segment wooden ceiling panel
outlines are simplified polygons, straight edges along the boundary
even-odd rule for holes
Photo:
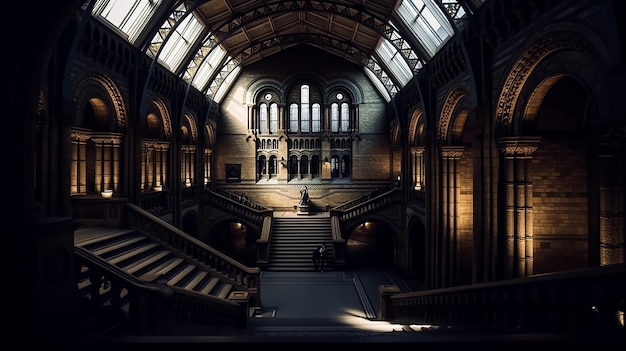
[[[353,19],[333,12],[307,11],[301,9],[305,1],[283,1],[279,9],[276,1],[222,0],[210,0],[199,6],[198,13],[204,16],[207,24],[213,31],[220,29],[221,33],[215,33],[216,37],[228,35],[221,44],[232,57],[248,49],[255,43],[267,40],[275,36],[282,36],[294,34],[309,34],[329,36],[339,42],[348,44],[361,49],[372,54],[381,36],[375,31],[357,22]],[[377,16],[382,20],[390,18],[393,9],[397,4],[397,0],[334,0],[331,4],[337,4],[340,10],[346,5]],[[302,44],[314,45],[353,62],[361,62],[361,56],[352,58],[345,50],[333,48],[325,48],[323,44],[304,42]],[[246,64],[259,60],[285,48],[274,47],[252,55],[246,59]],[[321,4],[324,8],[330,8],[331,3],[322,1],[311,1],[311,5],[315,7]],[[235,24],[244,20],[243,28],[229,28],[228,24]],[[295,3],[300,9],[289,10]],[[288,46],[297,45],[297,42],[289,42]],[[261,11],[253,13],[254,8]]]

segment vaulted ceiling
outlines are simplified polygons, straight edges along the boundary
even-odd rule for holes
[[[218,93],[232,72],[296,45],[310,45],[363,67],[376,86],[389,98],[405,85],[436,53],[486,0],[302,0],[280,1],[214,0],[93,0],[91,13],[114,25],[134,44],[215,100]]]
[[[386,30],[386,25],[398,0],[317,1],[279,1],[215,0],[205,2],[198,7],[198,12],[212,32],[221,42],[223,47],[232,57],[236,57],[243,51],[250,50],[250,54],[242,64],[250,64],[294,45],[305,44],[314,46],[352,62],[362,65],[364,60],[372,56],[381,36],[380,30]]]

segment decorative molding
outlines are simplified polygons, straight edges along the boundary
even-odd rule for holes
[[[440,154],[442,158],[447,159],[457,159],[461,157],[464,151],[465,147],[463,146],[442,146],[440,149]]]
[[[541,140],[541,137],[508,137],[506,138],[502,138],[498,140],[498,146],[502,154],[506,157],[517,157],[521,156],[526,157],[532,155],[537,149]]]
[[[554,32],[538,40],[523,53],[515,62],[509,72],[497,101],[496,112],[496,123],[504,125],[509,125],[512,121],[514,110],[521,91],[528,78],[536,66],[545,58],[549,55],[557,51],[566,50],[571,50],[583,53],[588,55],[589,51],[584,43],[572,33],[566,32]]]
[[[467,90],[460,88],[454,88],[448,95],[443,105],[442,110],[439,121],[439,128],[438,132],[439,140],[444,143],[447,138],[449,124],[452,118],[452,115],[456,106],[461,99],[468,95]]]

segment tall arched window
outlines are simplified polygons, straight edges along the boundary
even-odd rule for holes
[[[266,134],[268,131],[268,105],[265,103],[261,103],[259,107],[259,129],[262,134]]]
[[[295,133],[299,132],[298,131],[298,106],[295,102],[290,105],[290,132]]]
[[[277,103],[274,102],[270,104],[270,126],[269,124],[270,133],[274,134],[277,133],[278,129],[278,107]]]
[[[309,126],[310,119],[309,110],[310,106],[309,105],[309,85],[302,85],[300,89],[300,100],[301,112],[300,129],[301,133],[308,133],[310,129]]]
[[[331,132],[335,133],[339,132],[339,105],[336,103],[332,103],[331,106]]]
[[[331,131],[333,133],[346,133],[350,132],[351,127],[350,110],[350,104],[347,97],[341,92],[338,92],[331,97],[330,105]]]
[[[349,130],[349,108],[348,104],[344,102],[345,103],[341,103],[341,132],[348,132]]]
[[[321,130],[321,107],[319,103],[314,103],[312,106],[312,132],[315,133],[319,133]]]

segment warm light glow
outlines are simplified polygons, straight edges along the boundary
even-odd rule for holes
[[[160,185],[156,186],[154,188],[155,191],[162,191],[162,186]]]
[[[101,196],[104,198],[111,198],[113,194],[113,190],[105,190],[101,192]]]
[[[185,184],[186,187],[191,187],[191,182],[190,181],[186,181]]]
[[[345,310],[347,317],[342,317],[341,320],[344,321],[354,327],[364,330],[379,332],[387,332],[406,331],[409,329],[413,331],[419,331],[424,328],[432,328],[432,325],[418,325],[410,324],[412,325],[393,324],[387,321],[371,320],[357,316],[363,312],[361,311]]]

